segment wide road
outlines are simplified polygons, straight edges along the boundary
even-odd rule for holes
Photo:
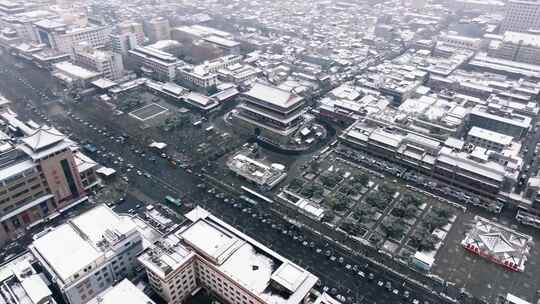
[[[130,187],[136,189],[159,203],[165,195],[181,196],[205,208],[261,242],[313,272],[321,278],[322,286],[328,286],[333,293],[349,297],[350,302],[363,303],[412,303],[415,298],[421,303],[447,303],[443,299],[429,291],[406,282],[394,274],[356,255],[351,254],[305,229],[295,227],[270,210],[269,206],[262,204],[251,206],[239,204],[235,206],[215,197],[215,195],[197,187],[203,180],[196,176],[180,169],[171,169],[166,161],[159,158],[154,162],[133,153],[129,146],[136,143],[136,139],[132,139],[132,144],[119,144],[113,139],[101,135],[89,125],[93,125],[107,128],[109,132],[118,135],[124,132],[137,132],[132,129],[126,130],[112,121],[104,119],[106,115],[89,115],[83,107],[94,107],[94,104],[74,105],[68,102],[50,101],[44,98],[45,91],[51,84],[48,74],[29,66],[18,68],[12,65],[14,59],[3,57],[3,66],[0,70],[0,92],[15,101],[13,106],[23,118],[31,118],[38,122],[50,122],[72,133],[79,139],[87,139],[124,159],[124,164],[129,163],[137,167],[129,173]],[[356,266],[367,276],[372,273],[374,279],[363,278],[355,271],[347,270],[346,265]],[[112,158],[98,160],[102,162],[108,162],[114,167]],[[407,299],[403,296],[405,289],[411,293]],[[385,289],[388,281],[392,291]],[[148,174],[138,175],[137,170]],[[67,111],[72,111],[73,115],[67,115]],[[39,109],[32,110],[33,105]],[[392,293],[395,288],[398,294]],[[129,202],[135,204],[139,202]]]

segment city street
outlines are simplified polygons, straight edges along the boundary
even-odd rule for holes
[[[165,160],[158,157],[153,162],[132,152],[129,145],[137,145],[137,139],[132,139],[129,144],[120,144],[98,133],[90,124],[104,128],[117,135],[126,132],[133,138],[139,135],[137,128],[123,129],[113,120],[109,120],[110,114],[104,112],[100,117],[89,115],[81,109],[85,107],[97,107],[93,104],[62,104],[58,100],[46,102],[40,92],[51,86],[48,74],[30,67],[26,67],[20,70],[12,65],[6,67],[10,73],[1,73],[2,85],[1,92],[8,98],[14,101],[13,107],[22,118],[47,123],[49,119],[56,125],[73,134],[78,140],[88,140],[114,154],[116,158],[122,156],[124,164],[130,163],[136,168],[125,175],[129,178],[128,196],[126,200],[127,207],[121,206],[125,210],[141,202],[132,198],[130,189],[134,189],[156,202],[162,202],[164,195],[170,195],[183,198],[190,203],[201,205],[283,255],[295,261],[321,277],[322,287],[327,286],[332,293],[351,298],[351,302],[364,303],[413,303],[414,298],[423,303],[445,303],[440,297],[425,289],[416,286],[356,255],[346,252],[331,242],[313,234],[307,230],[293,226],[277,214],[271,211],[268,205],[247,206],[240,203],[235,206],[225,202],[206,190],[196,187],[203,181],[195,175],[181,169],[172,169]],[[98,161],[113,167],[121,172],[125,170],[125,166],[115,166],[112,158],[104,159],[91,155]],[[20,72],[28,83],[28,87],[24,88],[16,76]],[[67,113],[70,111],[85,122],[82,123]],[[30,104],[39,108],[32,112]],[[410,292],[406,299],[405,290]],[[357,273],[362,270],[363,276]],[[147,147],[138,147],[143,150]]]

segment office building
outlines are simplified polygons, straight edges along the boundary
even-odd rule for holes
[[[491,41],[487,54],[492,57],[534,65],[540,65],[540,34],[534,34],[506,31],[501,40],[495,40]]]
[[[176,77],[176,68],[180,66],[182,63],[178,58],[166,52],[149,47],[139,47],[135,49],[128,51],[128,59],[135,69],[139,70],[144,74],[152,78],[162,81],[174,81]]]
[[[146,270],[151,287],[167,302],[173,304],[181,303],[190,296],[193,291],[200,287],[207,289],[227,303],[288,304],[298,304],[306,302],[318,280],[314,275],[222,221],[198,206],[185,216],[192,222],[177,230],[140,255],[138,259]]]
[[[240,98],[241,102],[231,114],[235,120],[235,124],[252,135],[259,136],[275,144],[286,144],[291,140],[291,136],[297,131],[303,121],[304,105],[304,100],[303,98],[288,91],[269,85],[261,83],[255,83],[250,90],[242,94]]]
[[[137,225],[130,216],[120,216],[104,205],[100,205],[43,234],[35,236],[32,244],[29,248],[43,268],[47,277],[58,289],[68,304],[80,304],[87,303],[117,282],[123,279],[129,274],[133,273],[137,254],[143,250],[141,233],[137,229]]]
[[[169,22],[167,19],[159,17],[160,18],[155,18],[144,22],[144,26],[143,26],[146,37],[148,37],[149,41],[153,43],[160,40],[169,40],[171,37],[171,31]]]
[[[16,236],[26,232],[26,229],[79,203],[86,199],[86,191],[98,183],[95,173],[96,163],[82,156],[83,161],[78,165],[74,155],[81,152],[74,151],[75,144],[59,131],[51,127],[43,126],[32,127],[18,120],[15,115],[10,112],[6,112],[1,115],[4,122],[12,129],[17,130],[23,134],[18,145],[13,145],[9,142],[17,137],[8,137],[2,132],[0,172],[0,240],[1,244]],[[87,181],[87,185],[82,184],[81,171]]]
[[[540,1],[536,0],[509,0],[506,4],[505,15],[500,27],[500,32],[503,33],[509,31],[526,32],[530,30],[536,30],[540,29]]]
[[[90,70],[98,72],[101,76],[110,80],[117,80],[124,76],[124,67],[121,55],[110,51],[99,50],[86,44],[76,46],[74,54],[74,62],[79,65]]]

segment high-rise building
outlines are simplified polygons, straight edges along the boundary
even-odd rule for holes
[[[130,21],[126,21],[118,24],[116,30],[118,34],[134,34],[136,38],[137,44],[140,46],[144,45],[145,41],[145,36],[143,26],[141,23],[134,22]]]
[[[276,304],[298,304],[306,302],[318,280],[316,276],[217,218],[198,206],[185,216],[191,220],[191,224],[183,227],[169,235],[141,254],[138,259],[146,270],[150,284],[154,291],[170,304],[178,304],[191,296],[192,292],[201,287],[210,291],[229,303]]]
[[[121,55],[126,56],[130,50],[136,49],[138,47],[143,45],[138,44],[137,36],[132,33],[126,33],[124,34],[114,33],[110,35],[111,43],[111,48],[113,52]]]
[[[160,18],[155,18],[144,22],[144,31],[150,42],[155,42],[161,40],[167,40],[171,38],[170,24],[168,20],[164,18],[158,17]]]
[[[137,254],[143,250],[142,237],[137,225],[130,216],[120,216],[104,205],[100,205],[43,234],[35,236],[30,249],[43,268],[46,276],[58,289],[67,303],[72,304],[81,304],[86,303],[112,286],[114,282],[118,282],[133,273]]]
[[[17,119],[15,115],[9,111],[0,115],[5,124],[25,135],[21,137],[13,136],[0,132],[2,138],[0,148],[0,244],[25,232],[28,227],[71,207],[86,199],[86,190],[98,184],[95,172],[96,163],[75,149],[75,144],[59,131],[53,127],[41,126],[32,127]],[[19,140],[19,145],[12,145],[13,140]]]
[[[111,80],[116,80],[120,78],[124,75],[124,67],[121,54],[110,51],[105,51],[96,49],[86,44],[76,46],[74,54],[74,61],[79,65],[102,74],[102,76]]]
[[[531,30],[531,29],[536,30],[540,29],[540,0],[509,0],[506,6],[505,16],[501,24],[500,30],[502,34],[506,31],[514,31],[523,32]]]

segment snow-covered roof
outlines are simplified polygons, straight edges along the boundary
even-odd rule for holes
[[[178,233],[178,237],[182,239],[200,255],[206,259],[210,258],[215,265],[224,273],[236,281],[249,291],[268,303],[283,304],[296,304],[301,302],[319,279],[309,272],[220,220],[207,212],[203,211],[192,211],[186,216],[195,222],[185,229],[181,229]],[[286,298],[278,292],[273,292],[272,283],[276,283],[289,291],[290,295]]]
[[[66,137],[65,135],[53,127],[45,126],[39,129],[38,129],[32,134],[22,139],[23,142],[33,150],[36,151],[49,146],[53,144],[57,143],[65,139]]]
[[[302,98],[285,90],[280,89],[276,87],[260,83],[255,83],[249,91],[245,93],[246,96],[261,100],[276,106],[283,108],[287,108],[296,104],[302,100]]]
[[[117,285],[106,290],[98,296],[87,303],[90,304],[115,304],[119,303],[140,304],[155,304],[144,292],[139,289],[132,283],[128,279],[124,279],[119,283]]]
[[[103,256],[103,253],[96,249],[77,232],[74,227],[68,224],[64,224],[52,231],[35,240],[33,243],[34,248],[59,278],[60,280],[64,282],[87,266]]]
[[[47,265],[59,278],[62,282],[66,283],[70,281],[73,276],[92,263],[98,263],[99,260],[104,259],[105,252],[109,247],[101,247],[104,241],[112,244],[122,239],[122,236],[135,232],[137,228],[135,223],[129,217],[121,217],[104,205],[100,205],[74,218],[69,222],[59,226],[34,241],[31,248],[37,252]]]

